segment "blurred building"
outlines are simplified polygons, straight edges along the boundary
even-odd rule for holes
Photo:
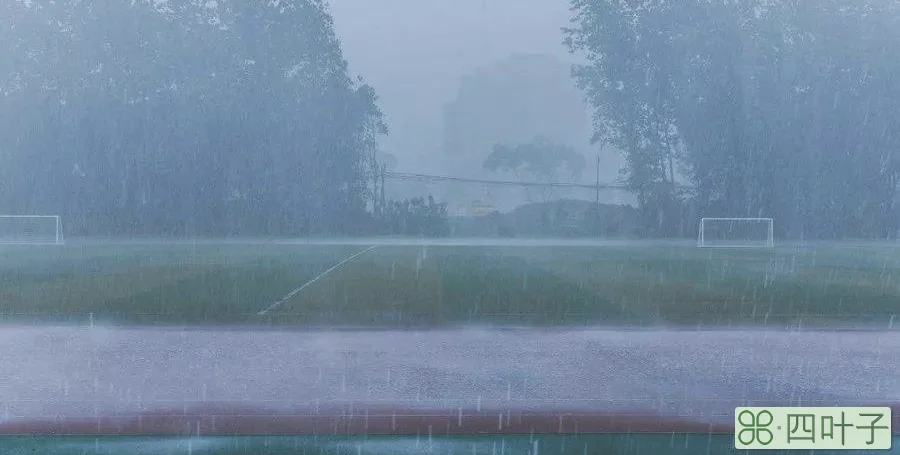
[[[489,172],[482,167],[494,144],[531,142],[536,136],[544,136],[556,142],[573,148],[584,156],[588,166],[578,180],[566,177],[559,178],[567,182],[592,183],[596,180],[596,158],[599,148],[589,143],[592,132],[591,110],[571,76],[571,63],[550,55],[519,53],[462,77],[455,98],[444,105],[442,141],[440,157],[444,164],[442,172],[455,177],[476,179],[512,181],[531,177]],[[592,190],[509,186],[490,186],[492,205],[503,213],[521,205],[563,198],[596,201],[596,192]],[[440,197],[456,207],[465,206],[482,197],[486,189],[480,184],[444,182]],[[616,152],[604,151],[600,181],[613,183],[618,177],[625,160]],[[621,196],[604,190],[601,194],[601,202],[613,203],[623,201]]]

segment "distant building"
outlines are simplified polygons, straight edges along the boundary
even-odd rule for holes
[[[550,55],[519,54],[510,56],[462,77],[456,96],[443,107],[443,129],[440,155],[444,164],[441,173],[456,177],[492,180],[516,180],[529,177],[491,172],[483,169],[483,163],[496,143],[532,141],[536,136],[544,136],[558,143],[570,146],[585,157],[587,162],[595,164],[597,147],[589,143],[592,132],[591,108],[584,100],[584,93],[578,88],[571,76],[571,63]],[[508,186],[493,186],[491,204],[502,213],[522,205],[562,198],[596,201],[596,192],[591,189],[548,188]],[[483,192],[483,185],[461,182],[446,182],[443,199],[454,206],[467,206]],[[618,153],[604,150],[600,180],[607,183],[616,180],[625,161]],[[603,191],[600,196],[602,203],[622,202],[621,195]],[[594,165],[582,173],[582,183],[593,182],[596,178]]]

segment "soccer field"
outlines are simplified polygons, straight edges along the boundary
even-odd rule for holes
[[[346,242],[162,242],[126,243],[80,242],[48,246],[0,245],[0,315],[5,322],[24,323],[304,326],[407,327],[471,324],[499,325],[724,326],[892,326],[900,298],[900,248],[894,244],[823,245],[766,249],[703,249],[671,243],[564,243],[445,242],[441,244],[392,243],[374,240]]]

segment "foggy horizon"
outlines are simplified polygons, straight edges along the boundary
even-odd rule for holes
[[[6,0],[0,8],[0,453],[151,453],[383,455],[387,453],[578,455],[693,455],[743,452],[747,449],[887,449],[899,447],[900,275],[900,1],[868,0],[132,0]]]
[[[455,2],[427,2],[412,0],[387,0],[383,2],[368,2],[364,0],[331,0],[330,7],[351,73],[361,76],[375,88],[392,133],[380,141],[385,149],[398,157],[397,172],[446,174],[443,168],[445,157],[441,155],[442,107],[453,99],[464,77],[516,55],[547,54],[568,62],[578,61],[563,45],[562,28],[569,25],[568,2],[552,0],[462,0]],[[577,138],[586,145],[591,138],[587,137]]]

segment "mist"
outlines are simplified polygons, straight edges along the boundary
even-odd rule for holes
[[[442,106],[454,99],[463,77],[515,54],[546,54],[568,61],[573,59],[563,45],[560,29],[569,23],[568,5],[563,1],[521,0],[464,0],[457,2],[426,2],[411,0],[390,0],[375,3],[362,0],[332,0],[331,5],[337,35],[341,40],[352,71],[363,75],[377,90],[388,122],[398,126],[381,142],[384,148],[396,154],[399,160],[397,170],[416,173],[442,173],[445,158],[437,156],[441,146],[442,128]],[[574,138],[586,143],[590,137]]]
[[[899,131],[892,101],[899,92],[889,49],[898,42],[896,6],[835,0],[819,5],[714,2],[650,3],[641,8],[601,0],[537,1],[390,2],[286,0],[263,5],[169,0],[99,7],[72,2],[17,1],[4,3],[0,76],[2,127],[0,214],[57,218],[0,220],[13,238],[25,229],[66,230],[70,236],[254,237],[400,235],[421,236],[694,238],[702,218],[777,219],[773,234],[786,239],[895,238],[898,231]]]
[[[898,393],[900,265],[900,2],[876,0],[457,0],[132,0],[8,0],[0,3],[0,413],[0,435],[30,436],[0,440],[0,453],[128,451],[258,453],[309,451],[336,453],[721,453],[764,446],[763,431],[788,450],[799,442],[839,444],[834,432],[807,430],[809,409],[783,418],[803,417],[802,438],[743,406],[823,406],[814,412],[862,432],[841,448],[891,448],[891,411]]]

